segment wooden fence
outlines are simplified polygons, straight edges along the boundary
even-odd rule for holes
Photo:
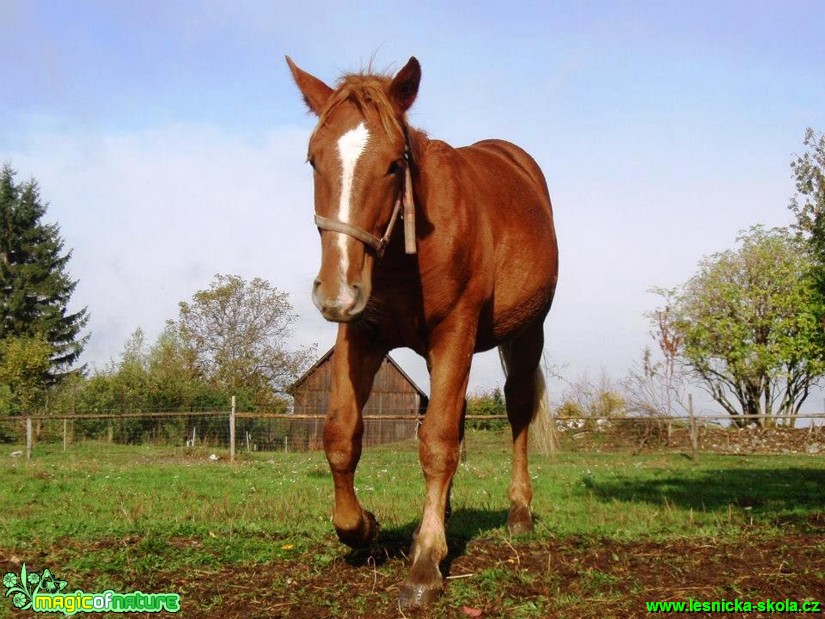
[[[229,461],[235,460],[238,451],[308,450],[321,448],[320,444],[304,444],[292,432],[292,422],[311,422],[322,425],[325,416],[315,413],[269,413],[236,411],[234,403],[229,410],[189,412],[151,412],[39,415],[21,415],[0,419],[0,442],[17,443],[17,433],[4,441],[3,429],[11,424],[25,429],[25,458],[31,458],[38,434],[43,434],[42,425],[48,424],[47,441],[54,442],[61,440],[65,452],[78,436],[108,442],[132,443],[163,442],[188,447],[203,445],[228,450]],[[560,437],[573,437],[562,441],[562,448],[586,436],[609,433],[622,435],[625,447],[633,448],[634,440],[639,449],[656,445],[688,451],[696,459],[701,449],[736,453],[736,439],[750,436],[746,432],[807,433],[809,453],[825,453],[825,414],[800,414],[794,418],[794,422],[808,421],[808,428],[760,427],[758,422],[776,423],[776,417],[761,415],[736,418],[729,415],[688,415],[679,416],[589,417],[553,417],[555,430]],[[416,428],[424,416],[407,414],[363,415],[365,423],[389,424],[402,422]],[[470,428],[476,425],[506,427],[506,415],[467,415],[466,420]],[[725,443],[721,447],[707,438]],[[717,422],[740,425],[726,427]]]

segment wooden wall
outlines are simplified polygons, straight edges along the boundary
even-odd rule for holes
[[[375,378],[371,395],[364,408],[364,415],[407,416],[411,417],[425,410],[427,400],[387,356],[383,362]],[[296,384],[293,391],[295,413],[325,415],[328,409],[332,382],[332,354],[327,353],[315,367]],[[363,440],[365,446],[409,439],[416,435],[417,420],[381,419],[366,419]],[[323,420],[295,420],[291,421],[290,443],[297,449],[322,449]]]

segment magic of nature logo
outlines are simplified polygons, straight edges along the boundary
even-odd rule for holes
[[[125,593],[119,593],[109,590],[99,593],[86,593],[81,590],[66,592],[67,581],[58,579],[48,568],[41,573],[29,571],[24,562],[19,575],[10,571],[3,576],[2,583],[6,590],[5,597],[10,598],[13,607],[19,610],[30,610],[36,612],[61,613],[67,617],[81,612],[88,613],[102,613],[141,612],[148,613],[165,611],[175,613],[180,610],[180,595],[173,593],[144,593],[140,591]]]

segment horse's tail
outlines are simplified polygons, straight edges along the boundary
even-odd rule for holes
[[[531,420],[530,440],[536,450],[543,455],[554,454],[559,447],[555,424],[553,420],[542,364],[540,362],[534,373],[534,402]],[[510,368],[512,351],[510,346],[503,344],[498,347],[502,368],[506,377]]]

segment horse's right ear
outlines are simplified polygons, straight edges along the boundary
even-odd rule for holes
[[[302,94],[305,102],[311,111],[318,116],[334,90],[321,80],[302,70],[293,62],[289,56],[285,57],[295,82]]]

